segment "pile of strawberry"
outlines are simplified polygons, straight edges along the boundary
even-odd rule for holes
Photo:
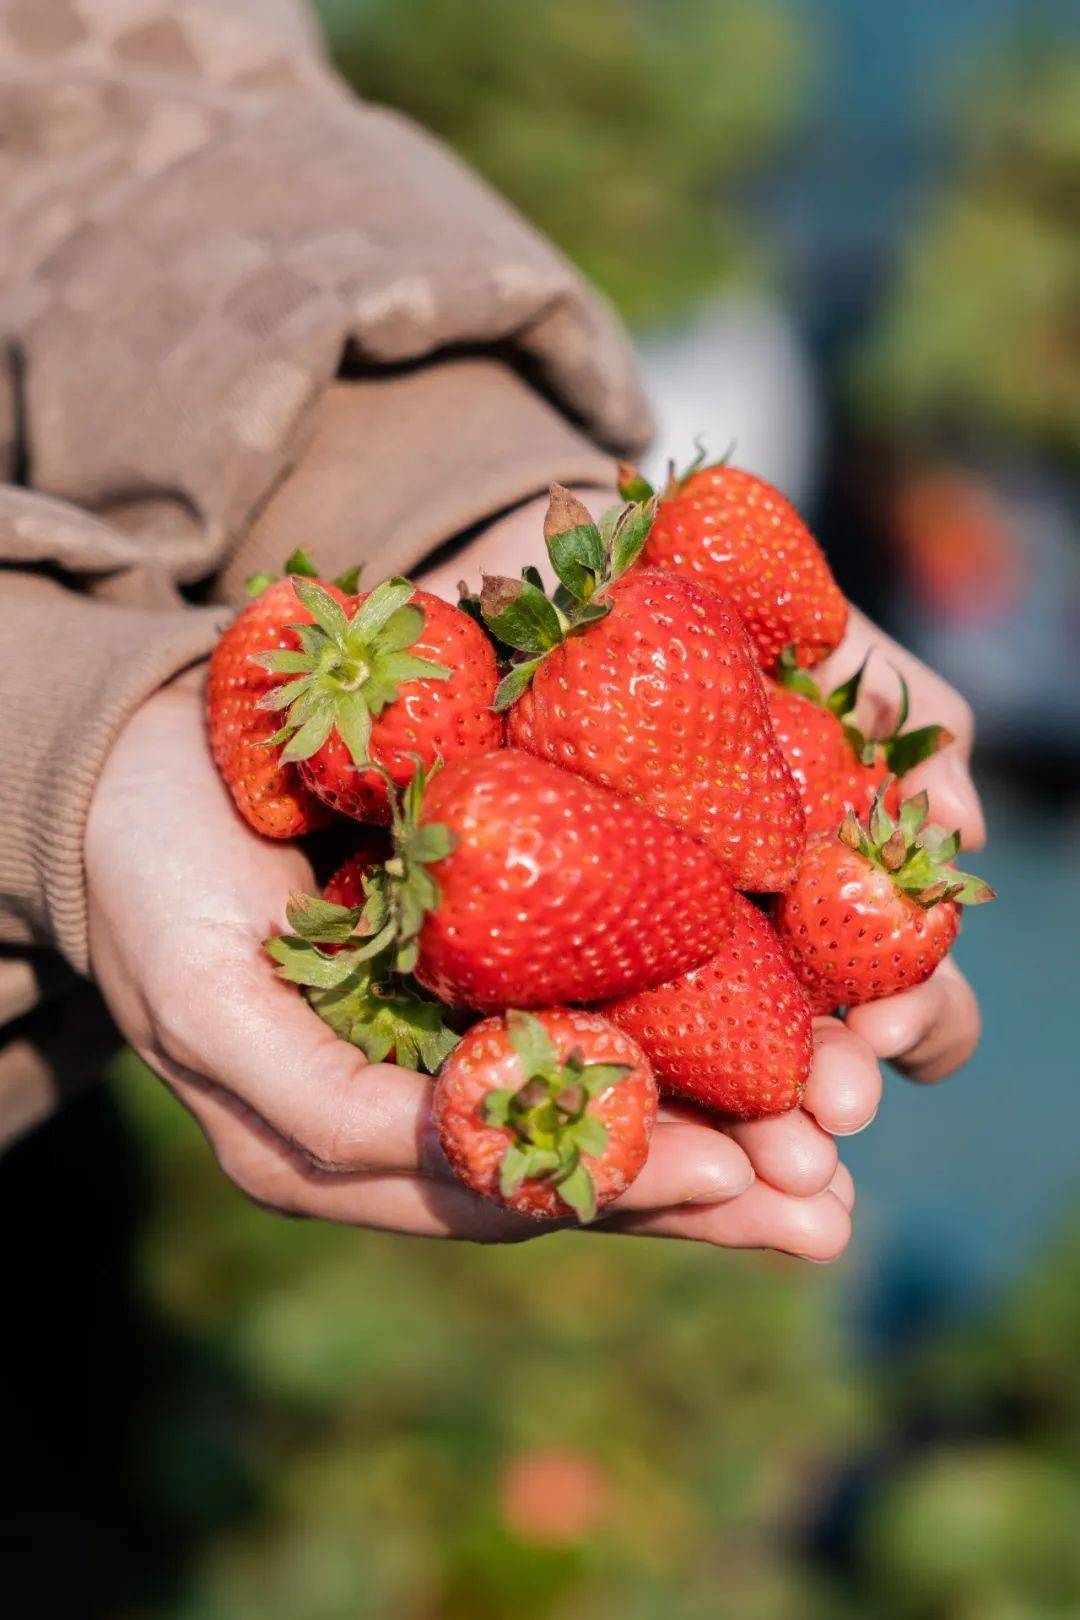
[[[753,475],[723,465],[693,468],[659,495],[628,469],[619,476],[624,502],[597,521],[566,491],[554,485],[543,534],[557,587],[549,597],[535,567],[516,580],[490,577],[456,608],[396,577],[362,592],[354,579],[321,582],[302,553],[225,630],[211,661],[207,710],[213,755],[242,815],[264,836],[297,839],[340,815],[364,824],[351,855],[319,896],[294,896],[285,933],[265,943],[280,975],[298,985],[330,1027],[368,1055],[436,1073],[435,1118],[449,1163],[475,1191],[533,1216],[589,1218],[624,1191],[644,1164],[660,1090],[744,1120],[797,1106],[812,1062],[811,1016],[877,998],[926,979],[956,938],[960,906],[991,898],[985,884],[954,869],[958,838],[928,824],[925,794],[901,803],[899,778],[949,739],[939,726],[904,732],[908,700],[888,737],[865,737],[853,720],[862,670],[825,697],[806,671],[840,644],[848,610],[814,538],[785,498]]]

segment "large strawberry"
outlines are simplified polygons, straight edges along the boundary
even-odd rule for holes
[[[849,679],[824,696],[814,679],[796,665],[792,648],[782,655],[775,682],[769,682],[768,699],[774,733],[800,790],[809,834],[837,829],[849,804],[860,814],[867,813],[884,778],[892,776],[884,806],[895,816],[900,804],[900,778],[953,739],[944,726],[931,725],[904,732],[909,710],[908,684],[899,676],[901,696],[898,718],[889,734],[869,738],[853,721],[866,660]]]
[[[474,1025],[443,1065],[435,1088],[434,1113],[440,1143],[456,1174],[472,1191],[536,1219],[574,1215],[584,1223],[628,1189],[645,1163],[657,1108],[657,1087],[647,1060],[632,1040],[596,1012],[555,1008],[534,1014],[512,1011]]]
[[[299,650],[269,652],[259,660],[266,671],[291,677],[263,698],[265,708],[285,711],[284,722],[273,738],[284,762],[297,762],[306,786],[333,809],[361,820],[386,821],[389,816],[386,775],[400,786],[410,779],[418,759],[423,763],[486,752],[502,745],[502,720],[491,710],[497,678],[494,654],[485,636],[465,613],[395,577],[342,603],[315,582],[295,582],[296,593],[312,622],[298,629]]]
[[[799,1104],[814,1054],[810,1005],[769,920],[751,902],[739,896],[736,926],[722,949],[702,965],[662,985],[603,1005],[600,1009],[640,1044],[664,1089],[731,1116],[747,1119],[785,1112]]]
[[[367,877],[364,910],[327,907],[324,901],[295,903],[291,917],[297,937],[269,942],[272,955],[304,983],[340,984],[354,965],[390,952],[396,971],[412,974],[444,1003],[484,1010],[600,1000],[663,981],[715,954],[732,926],[734,894],[716,858],[688,834],[618,795],[520,751],[508,750],[449,764],[426,781],[418,772],[394,812],[395,857]],[[349,946],[331,958],[324,947],[344,940]],[[315,907],[312,927],[304,920],[303,906]],[[319,931],[322,918],[329,918],[332,932]]]
[[[656,516],[643,556],[645,565],[673,569],[726,592],[740,611],[762,667],[774,669],[783,649],[794,642],[799,664],[812,665],[826,656],[842,640],[847,620],[847,604],[811,531],[789,501],[764,479],[723,463],[701,467],[701,457],[679,478],[672,472],[659,500]],[[652,496],[652,488],[631,469],[622,468],[618,477],[624,497],[639,500]]]
[[[994,892],[980,879],[956,870],[951,864],[959,851],[959,836],[926,824],[928,805],[925,792],[905,802],[896,821],[884,807],[885,787],[879,791],[867,826],[850,812],[837,832],[813,836],[794,884],[774,903],[778,935],[817,1012],[829,1012],[885,997],[925,981],[951,948],[959,929],[960,907],[992,900]]]
[[[520,581],[487,579],[480,603],[491,632],[524,655],[501,684],[497,703],[508,706],[508,742],[617,791],[698,836],[719,856],[737,888],[775,891],[792,879],[805,835],[799,793],[773,737],[763,686],[738,614],[729,599],[692,579],[656,569],[630,569],[648,532],[649,511],[632,505],[594,524],[585,508],[556,485],[544,528],[549,554],[561,584],[550,602],[528,569]]]
[[[331,812],[303,783],[295,764],[281,761],[279,749],[269,745],[279,725],[265,703],[284,678],[260,666],[255,659],[271,654],[299,657],[301,628],[312,623],[311,615],[297,599],[293,582],[314,576],[312,564],[301,551],[289,558],[285,579],[257,576],[248,587],[259,592],[222,634],[211,656],[207,692],[208,735],[215,762],[243,817],[259,832],[271,838],[292,838],[326,825]],[[345,601],[339,586],[326,583],[321,588],[328,596]]]

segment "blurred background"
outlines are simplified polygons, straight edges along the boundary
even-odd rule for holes
[[[958,947],[985,1003],[985,1042],[967,1072],[937,1092],[891,1080],[876,1128],[844,1146],[861,1191],[854,1247],[833,1270],[644,1242],[563,1237],[498,1253],[276,1221],[245,1204],[219,1176],[200,1135],[160,1086],[122,1058],[105,1088],[8,1156],[0,1186],[16,1394],[5,1420],[14,1461],[0,1479],[11,1566],[35,1584],[28,1613],[138,1620],[924,1620],[1076,1620],[1080,1610],[1080,1211],[1075,1199],[1080,1090],[1073,1003],[1080,876],[1080,30],[1069,0],[911,0],[901,8],[860,0],[471,0],[322,0],[338,64],[365,96],[399,106],[446,139],[580,263],[630,320],[661,423],[653,471],[696,437],[779,483],[809,514],[848,593],[959,685],[976,707],[991,843],[979,866],[1002,897]],[[45,1526],[60,1552],[47,1569],[19,1553]]]

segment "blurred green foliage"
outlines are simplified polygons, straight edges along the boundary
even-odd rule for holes
[[[913,233],[882,315],[858,366],[859,394],[865,409],[908,438],[932,442],[951,429],[1025,443],[1075,460],[1080,452],[1080,49],[1061,40],[1053,49],[1027,48],[972,76],[976,89],[963,103],[957,168],[934,201],[924,226]]]
[[[138,1141],[153,1199],[141,1232],[138,1285],[168,1349],[147,1370],[136,1495],[157,1539],[180,1550],[169,1578],[127,1620],[615,1620],[1075,1620],[1080,1597],[1080,1225],[986,1319],[910,1347],[860,1374],[840,1339],[835,1275],[781,1261],[653,1242],[568,1234],[501,1250],[413,1240],[279,1220],[248,1205],[221,1177],[197,1128],[135,1059],[118,1063],[113,1086]],[[553,1490],[579,1501],[580,1532],[544,1529]],[[553,1447],[563,1459],[557,1486],[543,1486],[543,1459]]]
[[[625,1620],[783,1620],[835,1613],[815,1598],[789,1538],[813,1482],[866,1432],[862,1398],[842,1366],[832,1291],[820,1273],[785,1262],[722,1256],[703,1248],[568,1233],[522,1247],[483,1249],[281,1221],[248,1205],[221,1177],[199,1132],[156,1081],[130,1057],[118,1065],[116,1088],[139,1140],[154,1201],[141,1235],[140,1289],[170,1337],[187,1350],[173,1362],[185,1371],[151,1392],[142,1501],[192,1551],[176,1594],[159,1597],[140,1620],[363,1620],[505,1620],[506,1615]],[[596,1473],[605,1498],[586,1535],[534,1540],[504,1507],[503,1476],[556,1446]]]
[[[632,320],[674,315],[754,261],[760,249],[734,216],[737,190],[793,131],[806,90],[807,43],[790,12],[770,0],[546,0],[516,7],[501,0],[472,0],[466,8],[435,0],[366,0],[360,5],[323,4],[324,16],[337,65],[367,99],[388,102],[443,138],[572,257]]]

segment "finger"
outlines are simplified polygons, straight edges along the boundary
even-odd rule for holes
[[[867,1127],[876,1115],[882,1095],[882,1076],[874,1051],[862,1034],[834,1018],[817,1018],[814,1022],[814,1058],[802,1105],[823,1129],[835,1136],[851,1135]]]
[[[155,1032],[159,1050],[140,1050],[140,1055],[167,1079],[207,1080],[232,1094],[316,1164],[336,1169],[408,1171],[439,1163],[431,1114],[432,1081],[414,1072],[385,1063],[369,1063],[360,1051],[341,1039],[312,1010],[294,988],[277,980],[255,943],[227,957],[199,982],[211,985],[212,1005],[200,997],[172,998]],[[214,983],[227,983],[227,995],[215,994]]]
[[[792,1197],[758,1180],[744,1195],[728,1202],[714,1205],[688,1204],[664,1211],[619,1214],[603,1222],[600,1228],[653,1236],[683,1238],[729,1248],[773,1249],[821,1262],[836,1260],[847,1246],[851,1230],[850,1216],[842,1201],[830,1190],[808,1197]]]
[[[654,1132],[648,1159],[638,1178],[613,1207],[624,1209],[660,1208],[693,1200],[713,1202],[742,1195],[753,1184],[755,1173],[744,1151],[730,1138],[707,1124],[669,1119],[659,1121]]]
[[[899,695],[895,672],[899,672],[908,684],[910,700],[909,730],[931,724],[943,725],[955,740],[904,777],[906,792],[928,791],[933,819],[950,829],[958,828],[965,849],[979,849],[985,841],[985,823],[980,802],[968,766],[974,732],[973,711],[960,693],[853,607],[844,641],[816,673],[826,687],[847,678],[871,652],[860,701],[860,715],[874,732],[886,727],[895,720]]]
[[[486,1242],[512,1242],[535,1236],[554,1227],[510,1212],[475,1195],[454,1181],[440,1182],[418,1174],[369,1174],[331,1171],[315,1166],[291,1144],[276,1136],[264,1122],[232,1098],[181,1078],[169,1083],[200,1124],[224,1173],[250,1199],[275,1212],[416,1235],[453,1237]]]
[[[951,957],[945,959],[926,982],[906,992],[852,1009],[847,1016],[847,1025],[882,1058],[887,1059],[912,1079],[928,1084],[946,1078],[970,1059],[978,1044],[981,1027],[979,1008],[973,991]]]
[[[846,1166],[841,1162],[837,1166],[833,1179],[828,1190],[839,1199],[849,1213],[853,1211],[856,1200],[856,1191],[852,1175]]]
[[[956,744],[951,744],[905,775],[903,779],[903,793],[906,798],[926,790],[932,820],[950,831],[959,830],[962,847],[968,851],[977,851],[986,844],[986,824],[980,801],[964,756],[960,753]]]
[[[828,1187],[837,1163],[837,1149],[831,1137],[803,1109],[795,1109],[786,1114],[752,1121],[726,1123],[723,1129],[745,1152],[759,1179],[781,1192],[802,1198],[818,1194]]]

